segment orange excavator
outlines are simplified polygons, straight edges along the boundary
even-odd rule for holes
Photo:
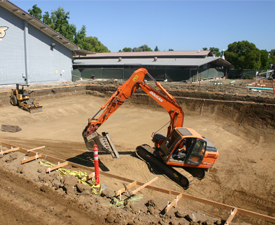
[[[125,102],[140,88],[146,93],[166,110],[170,117],[170,123],[168,127],[166,136],[158,133],[153,133],[152,138],[154,147],[145,144],[141,145],[136,148],[136,154],[149,164],[153,163],[160,169],[170,178],[187,190],[194,177],[201,179],[205,176],[205,172],[212,168],[219,154],[215,146],[196,131],[194,129],[183,127],[184,115],[182,109],[174,97],[167,92],[148,72],[145,68],[140,68],[134,72],[128,80],[116,90],[116,91],[92,118],[88,119],[88,124],[85,128],[82,134],[87,148],[91,151],[94,144],[98,145],[99,149],[111,153],[114,158],[119,158],[119,155],[108,133],[102,131],[102,135],[97,133],[98,128]],[[149,77],[153,80],[160,91],[145,83],[145,76]],[[94,118],[102,111],[103,111],[98,118]]]

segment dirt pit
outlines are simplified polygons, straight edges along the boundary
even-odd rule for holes
[[[169,120],[169,116],[165,110],[148,106],[125,103],[100,127],[99,132],[108,131],[120,155],[121,159],[113,159],[110,155],[100,154],[101,169],[120,176],[143,182],[147,182],[155,177],[159,179],[152,185],[181,192],[271,216],[275,217],[275,191],[274,168],[275,156],[273,152],[275,144],[275,139],[266,139],[258,130],[260,136],[256,139],[242,131],[250,128],[241,127],[239,131],[233,122],[217,119],[214,114],[205,116],[198,113],[185,111],[185,121],[184,126],[193,128],[206,137],[216,146],[220,154],[216,163],[203,180],[195,180],[187,191],[183,189],[158,171],[151,171],[146,164],[134,155],[136,146],[143,144],[151,144],[151,134],[164,126],[158,133],[166,134],[166,124]],[[40,103],[43,107],[43,113],[30,114],[16,107],[6,106],[0,108],[0,124],[17,125],[23,130],[16,133],[0,132],[0,141],[5,142],[28,149],[40,146],[47,146],[39,152],[43,154],[88,165],[91,155],[87,152],[81,134],[87,123],[87,119],[92,117],[105,102],[107,98],[83,95],[51,99],[45,99]],[[6,163],[3,159],[0,165],[5,167],[1,174],[3,181],[0,186],[5,191],[1,194],[3,198],[0,210],[1,218],[5,218],[4,224],[24,224],[37,223],[50,224],[57,222],[61,224],[87,224],[116,223],[117,214],[126,213],[125,220],[117,220],[117,223],[126,224],[145,224],[151,222],[158,224],[186,224],[188,220],[175,221],[157,216],[158,220],[154,220],[150,217],[139,218],[138,211],[127,215],[127,210],[121,211],[115,207],[111,207],[107,198],[91,197],[93,202],[92,207],[77,202],[79,196],[67,196],[63,192],[57,193],[47,187],[43,192],[40,186],[29,179],[27,174],[19,175],[10,168],[6,169]],[[184,200],[178,203],[179,207],[220,219],[227,219],[229,214],[221,209],[193,201]],[[160,198],[171,201],[176,197],[145,189],[139,193],[147,200]],[[114,191],[123,188],[123,182],[101,176],[101,182]],[[253,224],[259,224],[264,222],[252,217],[241,218],[237,222],[243,221]],[[29,216],[24,219],[25,212],[33,206],[39,209],[28,213]],[[50,215],[51,220],[44,219],[45,215]],[[18,208],[21,203],[28,206]],[[22,216],[14,216],[14,212],[16,212]],[[59,202],[58,193],[62,196]],[[76,218],[83,217],[83,221]],[[145,214],[154,215],[147,212]]]

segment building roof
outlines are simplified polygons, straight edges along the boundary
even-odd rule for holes
[[[154,57],[148,58],[124,58],[120,59],[116,58],[92,59],[88,59],[84,57],[80,58],[75,58],[74,63],[74,65],[93,66],[137,66],[135,65],[142,66],[177,66],[192,67],[201,66],[205,64],[211,63],[215,63],[220,66],[234,67],[233,66],[230,62],[218,57],[196,58],[159,58],[155,59]]]
[[[134,57],[171,57],[175,56],[180,57],[189,57],[187,56],[194,57],[204,57],[213,56],[210,50],[198,50],[194,51],[156,51],[136,52],[119,52],[107,53],[103,53],[89,54],[84,57],[91,58],[106,58],[127,57],[125,58]]]
[[[22,19],[27,21],[30,24],[45,34],[49,36],[64,46],[69,49],[77,55],[87,54],[93,54],[93,52],[83,50],[79,47],[54,30],[42,22],[26,12],[20,8],[9,1],[7,0],[0,0],[0,6],[1,6],[18,17]]]

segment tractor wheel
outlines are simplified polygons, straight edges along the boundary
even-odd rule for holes
[[[17,106],[18,102],[16,96],[11,96],[10,101],[11,105],[16,106]]]

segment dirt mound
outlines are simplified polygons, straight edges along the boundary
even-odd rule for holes
[[[181,208],[173,209],[165,216],[163,212],[164,207],[167,203],[165,199],[156,198],[150,199],[144,196],[137,196],[129,198],[123,201],[113,197],[115,191],[109,189],[105,189],[100,196],[93,193],[90,186],[78,183],[78,179],[72,175],[60,176],[60,172],[57,171],[49,173],[44,172],[46,167],[40,164],[38,160],[21,165],[20,161],[25,155],[19,152],[15,152],[3,156],[0,160],[1,194],[1,202],[6,204],[1,204],[0,210],[0,214],[4,215],[1,220],[1,224],[51,224],[55,223],[62,224],[101,224],[105,223],[118,224],[174,224],[194,222],[199,222],[205,224],[221,224],[222,221],[208,217],[202,214]],[[17,168],[16,172],[13,170]],[[113,193],[109,195],[106,193]]]

